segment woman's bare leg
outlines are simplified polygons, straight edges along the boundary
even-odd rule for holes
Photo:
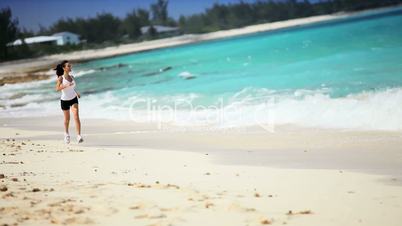
[[[65,134],[69,134],[69,128],[70,114],[69,110],[63,110],[64,116],[64,122]]]
[[[79,111],[78,104],[73,104],[71,109],[72,109],[73,114],[75,122],[76,127],[77,135],[81,135],[81,125],[79,115]]]

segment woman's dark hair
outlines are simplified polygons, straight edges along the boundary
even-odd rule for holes
[[[68,64],[68,61],[66,60],[64,60],[56,66],[57,67],[53,69],[56,70],[56,74],[58,77],[63,75],[64,73],[64,67],[67,62]]]

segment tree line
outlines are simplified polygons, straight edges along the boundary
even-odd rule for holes
[[[123,18],[119,18],[110,13],[100,13],[91,18],[62,18],[47,28],[41,26],[38,32],[34,32],[19,28],[17,19],[13,19],[11,9],[5,8],[0,10],[0,61],[39,56],[49,54],[82,49],[100,48],[121,43],[127,43],[164,37],[157,33],[153,26],[155,25],[176,26],[180,28],[180,34],[193,33],[203,33],[241,27],[249,25],[326,14],[342,11],[353,11],[392,5],[401,4],[402,0],[323,0],[313,3],[307,0],[285,0],[281,1],[267,0],[258,0],[252,3],[240,1],[236,3],[224,4],[216,3],[201,13],[185,16],[180,16],[177,21],[168,15],[168,0],[157,0],[147,9],[134,9]],[[80,35],[81,39],[86,41],[79,45],[54,46],[50,45],[28,45],[24,43],[20,46],[8,47],[7,43],[11,42],[18,38],[22,38],[38,35],[49,35],[64,31],[69,31]],[[140,29],[144,26],[151,26],[146,35],[142,34]]]
[[[215,4],[210,8],[206,9],[205,12],[188,16],[181,16],[178,21],[179,26],[184,33],[202,33],[235,28],[256,24],[272,22],[290,19],[313,16],[318,15],[329,14],[341,11],[354,11],[393,5],[401,4],[402,0],[322,0],[313,4],[307,0],[302,1],[296,0],[275,1],[271,0],[266,1],[258,0],[253,3],[242,2],[231,4]]]

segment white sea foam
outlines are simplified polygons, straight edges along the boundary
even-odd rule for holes
[[[214,105],[202,106],[193,106],[193,110],[184,108],[174,111],[171,104],[176,101],[180,103],[186,102],[190,103],[200,97],[196,94],[176,95],[151,98],[143,95],[132,96],[128,98],[120,98],[110,91],[105,93],[89,95],[80,99],[81,118],[105,118],[119,120],[134,120],[138,122],[163,122],[189,126],[194,125],[210,125],[218,127],[237,127],[257,125],[275,125],[292,124],[300,126],[324,128],[341,128],[359,130],[402,130],[402,88],[391,88],[383,90],[364,92],[349,95],[345,97],[330,98],[328,89],[324,88],[319,90],[298,90],[294,92],[280,93],[266,89],[246,88],[227,99],[220,105],[218,101]],[[24,106],[0,110],[0,117],[17,117],[36,116],[61,114],[58,101],[39,103],[30,103]],[[150,101],[151,110],[146,110],[146,101]],[[170,104],[164,107],[161,103],[168,103]],[[141,103],[139,106],[134,103]]]
[[[97,71],[93,69],[88,69],[90,70],[81,70],[76,72],[72,71],[74,72],[70,73],[76,77],[79,77],[84,75],[91,74]]]
[[[325,89],[312,93],[311,91],[303,90],[296,91],[293,95],[272,95],[271,91],[268,90],[267,103],[253,104],[232,112],[238,117],[230,117],[238,120],[229,122],[233,125],[245,125],[275,123],[275,125],[288,124],[293,124],[302,126],[326,128],[342,128],[362,130],[402,130],[402,88],[394,88],[380,91],[363,92],[358,94],[352,94],[345,97],[337,98],[332,98],[326,93]],[[270,117],[266,117],[268,113]]]
[[[11,84],[6,84],[0,87],[0,92],[3,96],[3,94],[11,91],[15,91],[21,89],[30,89],[41,86],[41,85],[49,83],[53,83],[56,82],[57,77],[53,69],[48,71],[44,74],[46,74],[50,76],[48,79],[28,82]],[[75,76],[76,77],[78,77],[96,72],[95,70],[91,69],[89,70],[80,70],[76,72],[74,71],[73,70],[71,74]]]
[[[17,91],[19,90],[30,89],[41,86],[41,85],[53,82],[57,81],[56,80],[56,76],[52,76],[47,79],[43,80],[20,83],[10,84],[5,84],[5,85],[0,87],[0,93],[3,94],[7,92]]]
[[[184,71],[180,73],[179,72],[178,76],[184,79],[191,79],[196,77],[195,75],[187,71]]]

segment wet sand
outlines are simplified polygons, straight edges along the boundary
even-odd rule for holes
[[[4,175],[0,182],[0,223],[24,225],[171,225],[387,225],[399,225],[402,219],[402,171],[401,132],[327,130],[300,128],[289,126],[277,128],[274,134],[258,128],[249,128],[225,130],[204,130],[171,126],[159,131],[156,125],[105,120],[83,119],[83,129],[84,143],[64,145],[62,138],[62,117],[47,117],[43,118],[0,119],[0,148],[1,152],[0,173]],[[74,142],[74,125],[70,131]]]

